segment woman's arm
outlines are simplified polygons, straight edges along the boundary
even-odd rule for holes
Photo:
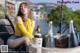
[[[31,33],[33,33],[33,31],[35,27],[35,21],[30,19],[29,18],[26,22],[27,30]]]
[[[25,27],[21,18],[22,17],[17,17],[17,26],[19,29],[24,35],[25,36],[29,38],[30,39],[32,39],[32,36],[31,31],[25,29],[27,28]],[[31,28],[30,24],[28,24],[28,27]]]

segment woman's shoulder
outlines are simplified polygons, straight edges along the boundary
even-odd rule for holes
[[[23,22],[20,16],[17,16],[15,22],[18,23],[23,23]]]
[[[22,20],[20,16],[17,16],[16,19],[18,21],[22,21]]]
[[[19,16],[17,16],[16,19],[21,19],[21,17]]]

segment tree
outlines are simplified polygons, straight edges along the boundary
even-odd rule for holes
[[[60,18],[61,20],[61,6],[59,6],[56,8],[51,10],[50,14],[48,14],[48,20],[46,21],[53,21],[54,24],[59,24]],[[63,8],[63,15],[64,13],[63,17],[65,18],[62,18],[64,22],[65,21],[66,21],[67,18],[71,17],[70,14],[72,12],[69,12],[69,8],[64,5]]]
[[[80,32],[80,10],[75,10],[77,11],[74,11],[75,16],[76,15],[74,19],[74,23],[76,27],[78,32]]]
[[[58,25],[60,20],[61,19],[62,19],[62,22],[69,23],[71,19],[74,21],[74,25],[77,27],[77,31],[80,31],[80,20],[79,22],[80,18],[80,10],[74,11],[73,11],[69,8],[67,6],[63,5],[63,18],[61,18],[61,7],[60,5],[58,6],[54,9],[52,9],[50,13],[48,15],[47,21],[50,22],[48,21],[53,21],[54,26],[55,25]]]
[[[4,8],[0,3],[0,19],[3,18],[5,18],[5,12]]]

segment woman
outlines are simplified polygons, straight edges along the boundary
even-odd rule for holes
[[[9,38],[7,42],[9,46],[10,47],[14,48],[21,45],[22,44],[24,44],[29,45],[31,40],[32,40],[33,36],[32,35],[34,27],[34,21],[32,17],[31,10],[29,8],[28,4],[24,2],[20,4],[18,13],[16,19],[16,26],[15,35],[14,35]]]

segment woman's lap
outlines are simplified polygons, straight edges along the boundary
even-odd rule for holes
[[[14,40],[20,38],[21,38],[21,36],[13,35],[9,37],[9,39]]]
[[[18,46],[14,49],[18,50],[22,50],[20,49],[25,50],[25,45],[26,44],[22,44]],[[11,36],[10,36],[8,40],[14,40],[22,37],[20,36],[13,35]],[[23,47],[24,49],[22,49]]]

